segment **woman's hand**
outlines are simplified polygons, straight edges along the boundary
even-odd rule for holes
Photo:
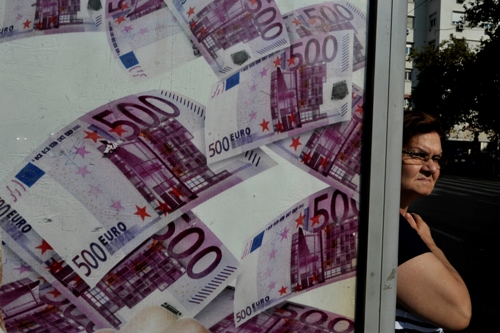
[[[191,318],[180,318],[159,306],[151,306],[140,311],[132,317],[132,318],[123,328],[118,331],[107,329],[100,330],[94,333],[135,333],[139,332],[144,333],[210,333],[208,329],[207,329],[197,321]]]
[[[415,229],[426,245],[430,248],[436,245],[431,235],[431,232],[429,227],[425,221],[424,222],[421,216],[415,213],[406,213],[405,216],[406,220],[409,222],[413,229]]]

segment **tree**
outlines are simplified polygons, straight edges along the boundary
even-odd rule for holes
[[[465,124],[478,133],[483,129],[477,114],[475,90],[470,88],[476,73],[471,70],[476,58],[476,51],[470,48],[465,39],[459,39],[450,34],[450,39],[444,41],[436,48],[431,45],[425,46],[420,50],[412,50],[409,57],[413,62],[414,68],[418,70],[418,84],[413,88],[411,101],[417,109],[439,115],[442,119],[445,131],[449,131],[456,125]]]
[[[481,41],[481,45],[477,53],[477,58],[470,71],[475,74],[474,87],[476,98],[476,110],[478,114],[478,121],[488,130],[490,130],[490,141],[498,142],[500,138],[500,62],[498,56],[498,50],[500,50],[500,4],[499,0],[476,0],[469,5],[465,5],[465,13],[464,18],[467,24],[471,27],[479,27],[484,29],[489,38],[486,38]]]

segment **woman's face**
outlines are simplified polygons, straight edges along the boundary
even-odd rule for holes
[[[440,170],[438,164],[431,159],[424,163],[424,162],[412,159],[409,155],[403,153],[402,162],[401,191],[401,196],[402,202],[408,204],[415,199],[421,196],[425,196],[430,195],[440,174]],[[442,149],[439,135],[434,132],[414,136],[404,148],[406,151],[426,153],[431,156],[442,155]]]

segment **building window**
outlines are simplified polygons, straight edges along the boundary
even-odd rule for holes
[[[453,11],[452,16],[452,24],[455,25],[460,24],[458,23],[463,23],[463,19],[464,13],[465,12]]]
[[[407,16],[407,28],[409,29],[413,29],[414,27],[414,17],[412,16]]]
[[[406,70],[405,73],[405,80],[407,81],[411,81],[412,77],[412,70]]]
[[[409,43],[406,44],[406,49],[405,54],[408,56],[410,54],[413,47],[413,44]]]
[[[429,24],[430,28],[431,28],[437,25],[437,14],[435,13],[429,16]]]

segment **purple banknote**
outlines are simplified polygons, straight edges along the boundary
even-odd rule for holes
[[[140,94],[127,96],[100,107],[84,115],[53,135],[36,150],[0,184],[0,197],[11,206],[19,221],[14,224],[22,233],[35,229],[82,278],[88,285],[93,286],[121,260],[154,233],[182,214],[231,187],[267,169],[276,164],[259,149],[208,167],[204,151],[204,125],[205,109],[200,105],[182,96],[166,91],[151,91]]]
[[[332,31],[351,30],[354,32],[353,60],[353,71],[363,68],[365,63],[366,41],[366,33],[367,17],[365,13],[353,4],[347,1],[331,1],[300,8],[284,15],[284,20],[288,30],[291,39],[295,39],[308,36],[319,35]]]
[[[130,78],[136,82],[147,79],[171,70],[177,66],[197,58],[200,54],[197,48],[191,41],[166,5],[163,0],[105,0],[105,24],[107,37],[114,55],[120,62],[126,70]]]
[[[248,64],[277,51],[289,46],[289,37],[279,9],[274,0],[165,0],[171,10],[191,39],[200,51],[219,79],[225,78],[233,74]]]
[[[357,199],[359,194],[361,162],[361,145],[363,102],[363,90],[357,86],[353,84],[352,103],[352,120],[331,125],[278,141],[268,145],[269,148],[287,160],[305,171],[330,185],[338,188]]]
[[[238,276],[236,284],[234,317],[237,327],[259,313],[295,295],[354,276],[356,272],[358,216],[357,202],[351,197],[332,186],[311,195],[296,204],[265,226],[265,228],[245,242],[241,261],[242,273]]]
[[[246,67],[240,72],[223,81],[216,83],[212,88],[207,106],[206,145],[209,163],[215,162],[241,153],[247,150],[323,126],[351,119],[352,62],[353,32],[349,30],[324,33],[318,36],[308,36],[292,41],[292,47]]]
[[[28,37],[44,35],[77,32],[103,31],[102,18],[103,11],[101,4],[101,0],[68,0],[64,1],[42,0],[2,0],[0,3],[0,43]]]
[[[238,261],[204,223],[191,212],[183,215],[166,226],[140,244],[92,286],[86,283],[82,277],[99,267],[108,256],[106,243],[110,244],[111,233],[106,233],[100,241],[90,245],[89,250],[85,250],[72,261],[85,271],[75,270],[56,252],[52,246],[33,229],[25,232],[20,231],[13,221],[20,216],[0,198],[0,227],[5,241],[26,263],[19,268],[6,266],[4,270],[13,275],[22,270],[28,270],[38,273],[49,283],[58,289],[51,289],[54,294],[61,295],[81,312],[83,318],[90,318],[97,328],[120,328],[130,320],[139,310],[152,305],[162,306],[180,316],[192,317],[208,304],[236,277],[239,265]],[[5,302],[1,293],[1,302]],[[4,283],[6,288],[10,285]]]
[[[3,243],[3,280],[0,289],[0,310],[8,333],[37,332],[61,332],[70,333],[93,332],[95,328],[94,323],[52,285],[24,261],[7,245]]]
[[[354,324],[353,319],[318,308],[293,302],[285,301],[258,314],[238,327],[234,320],[235,316],[233,312],[234,289],[228,287],[214,299],[211,304],[204,309],[195,317],[200,323],[209,328],[211,333],[266,333],[299,332],[349,333],[354,332]],[[235,317],[244,319],[249,311],[247,310],[240,311]]]

